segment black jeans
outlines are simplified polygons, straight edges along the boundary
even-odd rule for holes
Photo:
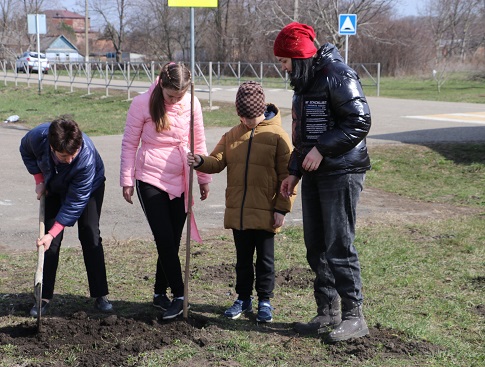
[[[156,276],[154,288],[154,293],[159,294],[167,293],[167,288],[170,287],[174,297],[182,297],[184,294],[184,286],[182,275],[180,260],[178,255],[182,233],[186,218],[184,195],[179,198],[170,199],[168,193],[160,189],[141,181],[137,181],[137,194],[155,239],[158,255],[156,271]]]
[[[304,236],[307,253],[307,260],[315,275],[314,287],[315,297],[322,293],[330,300],[338,296],[349,299],[360,304],[363,300],[360,264],[354,243],[356,218],[356,208],[363,186],[365,174],[349,174],[330,176],[323,175],[316,173],[307,173],[303,175],[301,187]]]
[[[85,208],[77,222],[78,228],[78,237],[82,246],[83,256],[87,274],[90,293],[90,297],[100,297],[108,294],[108,289],[103,246],[99,228],[99,221],[104,197],[105,183],[92,193]],[[45,252],[42,297],[46,299],[52,299],[53,296],[60,251],[64,230],[55,238],[54,238],[49,249]],[[52,194],[47,194],[45,200],[45,225],[46,229],[50,229],[55,222],[55,218],[61,206],[61,199],[58,195]]]
[[[256,282],[255,287],[259,300],[268,300],[273,297],[273,293],[275,281],[274,258],[274,233],[263,230],[255,230],[251,229],[245,230],[237,230],[233,229],[233,234],[235,243],[237,259],[236,268],[236,285],[235,290],[241,300],[249,299],[252,294],[254,279],[254,270],[253,259],[254,253],[256,250]]]

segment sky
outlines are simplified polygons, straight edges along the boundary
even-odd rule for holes
[[[396,6],[395,6],[398,16],[417,16],[420,10],[422,10],[423,4],[423,0],[392,0],[396,2]],[[78,13],[84,14],[84,8],[85,0],[54,0],[51,4],[60,4],[59,8],[65,8],[71,11],[78,10]],[[93,18],[92,21],[96,21]],[[95,24],[92,25],[95,26]]]
[[[396,2],[396,10],[400,16],[417,16],[419,11],[422,10],[423,2],[422,0],[395,0]]]
[[[418,15],[418,5],[422,6],[423,0],[393,0],[397,3],[396,8],[401,16]],[[61,8],[64,7],[71,11],[79,6],[75,6],[76,3],[80,4],[84,4],[84,0],[63,0],[61,1],[57,1],[57,3],[62,4]]]

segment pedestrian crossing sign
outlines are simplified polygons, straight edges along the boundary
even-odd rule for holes
[[[339,14],[339,35],[355,35],[357,31],[357,15],[355,14]]]

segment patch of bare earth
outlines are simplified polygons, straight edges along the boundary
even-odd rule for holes
[[[358,225],[369,221],[391,223],[398,221],[401,222],[411,222],[425,218],[432,218],[437,219],[458,216],[469,215],[480,212],[480,210],[468,207],[463,207],[447,204],[429,202],[415,201],[415,200],[373,188],[365,188],[361,196],[358,208]]]

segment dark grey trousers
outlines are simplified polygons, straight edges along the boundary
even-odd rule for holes
[[[330,176],[317,173],[305,173],[302,179],[301,187],[303,218],[304,238],[307,251],[307,259],[311,268],[315,273],[314,290],[316,298],[320,293],[332,301],[338,295],[343,298],[347,298],[360,304],[363,300],[360,264],[354,243],[356,219],[356,208],[363,186],[365,174],[349,174]]]

